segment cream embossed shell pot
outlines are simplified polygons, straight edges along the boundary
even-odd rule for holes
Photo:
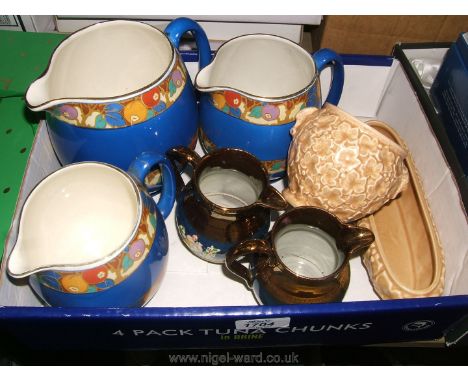
[[[327,103],[322,109],[306,108],[297,115],[295,124],[291,131],[293,138],[289,151],[288,162],[288,170],[289,186],[283,192],[285,198],[292,206],[314,206],[328,210],[345,222],[354,221],[375,212],[390,200],[394,199],[408,184],[408,171],[404,163],[407,152],[399,145],[374,129],[339,108]]]

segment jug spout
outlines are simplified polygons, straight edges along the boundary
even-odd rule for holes
[[[24,256],[23,251],[22,245],[20,240],[18,240],[13,249],[9,257],[7,266],[7,270],[9,275],[14,278],[21,278],[29,275],[36,272],[29,264],[27,256]]]
[[[179,56],[167,36],[155,27],[139,22],[124,20],[115,20],[95,24],[70,35],[59,44],[50,58],[46,72],[29,87],[26,96],[26,101],[32,110],[37,111],[68,103],[103,104],[118,102],[136,97],[160,84],[170,76],[178,63]]]
[[[200,70],[195,79],[195,86],[199,91],[206,92],[211,91],[213,87],[212,80],[213,63],[209,64],[211,65],[208,65],[201,70]]]
[[[236,81],[233,81],[232,76],[225,73],[223,56],[221,54],[221,59],[217,56],[215,56],[212,62],[199,71],[195,78],[194,85],[198,91],[206,93],[212,93],[222,91],[229,91],[231,94],[236,93],[252,96],[253,93],[246,93],[243,88],[245,87],[245,80],[236,76]]]
[[[42,111],[50,107],[51,100],[50,93],[49,89],[48,76],[44,76],[39,78],[31,84],[27,90],[25,99],[28,107],[33,111]]]
[[[351,253],[351,256],[359,256],[365,252],[374,241],[375,239],[373,232],[366,228],[352,225],[348,225],[343,233],[343,242],[346,248],[345,249],[346,251]]]

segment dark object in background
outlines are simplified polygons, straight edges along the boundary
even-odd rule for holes
[[[468,31],[459,36],[456,42],[452,44],[446,55],[432,86],[430,90],[430,95],[437,111],[443,121],[448,136],[463,169],[465,180],[468,175],[468,67]]]

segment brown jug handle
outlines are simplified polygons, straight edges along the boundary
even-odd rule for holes
[[[179,193],[185,185],[185,184],[180,173],[177,168],[176,163],[180,163],[183,169],[186,164],[190,164],[193,169],[197,167],[201,160],[201,158],[198,153],[191,149],[187,147],[183,146],[177,146],[167,151],[166,155],[171,162],[174,168],[174,172],[176,176],[176,187]]]
[[[268,185],[266,189],[261,193],[259,200],[255,203],[269,209],[281,211],[287,209],[289,205],[287,201],[286,201],[281,193],[272,186]]]
[[[347,225],[343,233],[343,243],[347,252],[349,252],[351,257],[356,255],[358,256],[364,253],[374,241],[375,237],[372,231],[366,228],[352,225]]]
[[[242,242],[229,250],[226,256],[225,263],[226,268],[230,271],[244,280],[246,284],[251,290],[255,277],[252,270],[241,264],[239,260],[246,258],[250,262],[257,256],[264,256],[268,259],[274,259],[274,254],[268,241],[260,239],[250,239]]]

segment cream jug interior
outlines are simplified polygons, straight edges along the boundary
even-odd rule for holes
[[[142,92],[147,88],[157,82],[171,66],[175,59],[173,48],[167,37],[160,30],[143,23],[119,20],[100,23],[73,34],[60,45],[53,54],[48,69],[45,74],[33,83],[27,91],[26,99],[31,109],[35,111],[43,110],[55,105],[65,102],[96,99],[113,101],[132,93]]]
[[[85,269],[91,265],[99,266],[122,251],[135,234],[141,216],[141,204],[136,186],[118,170],[110,166],[103,166],[96,163],[81,163],[58,171],[49,176],[34,189],[24,206],[21,215],[18,239],[9,259],[8,270],[12,277],[23,277],[46,268],[79,270],[81,265]]]
[[[285,98],[306,89],[313,83],[315,76],[315,65],[311,56],[298,45],[286,39],[276,36],[260,34],[256,35],[246,35],[233,39],[221,46],[211,64],[200,71],[195,80],[195,84],[198,90],[205,92],[222,89],[231,89],[260,98]]]

